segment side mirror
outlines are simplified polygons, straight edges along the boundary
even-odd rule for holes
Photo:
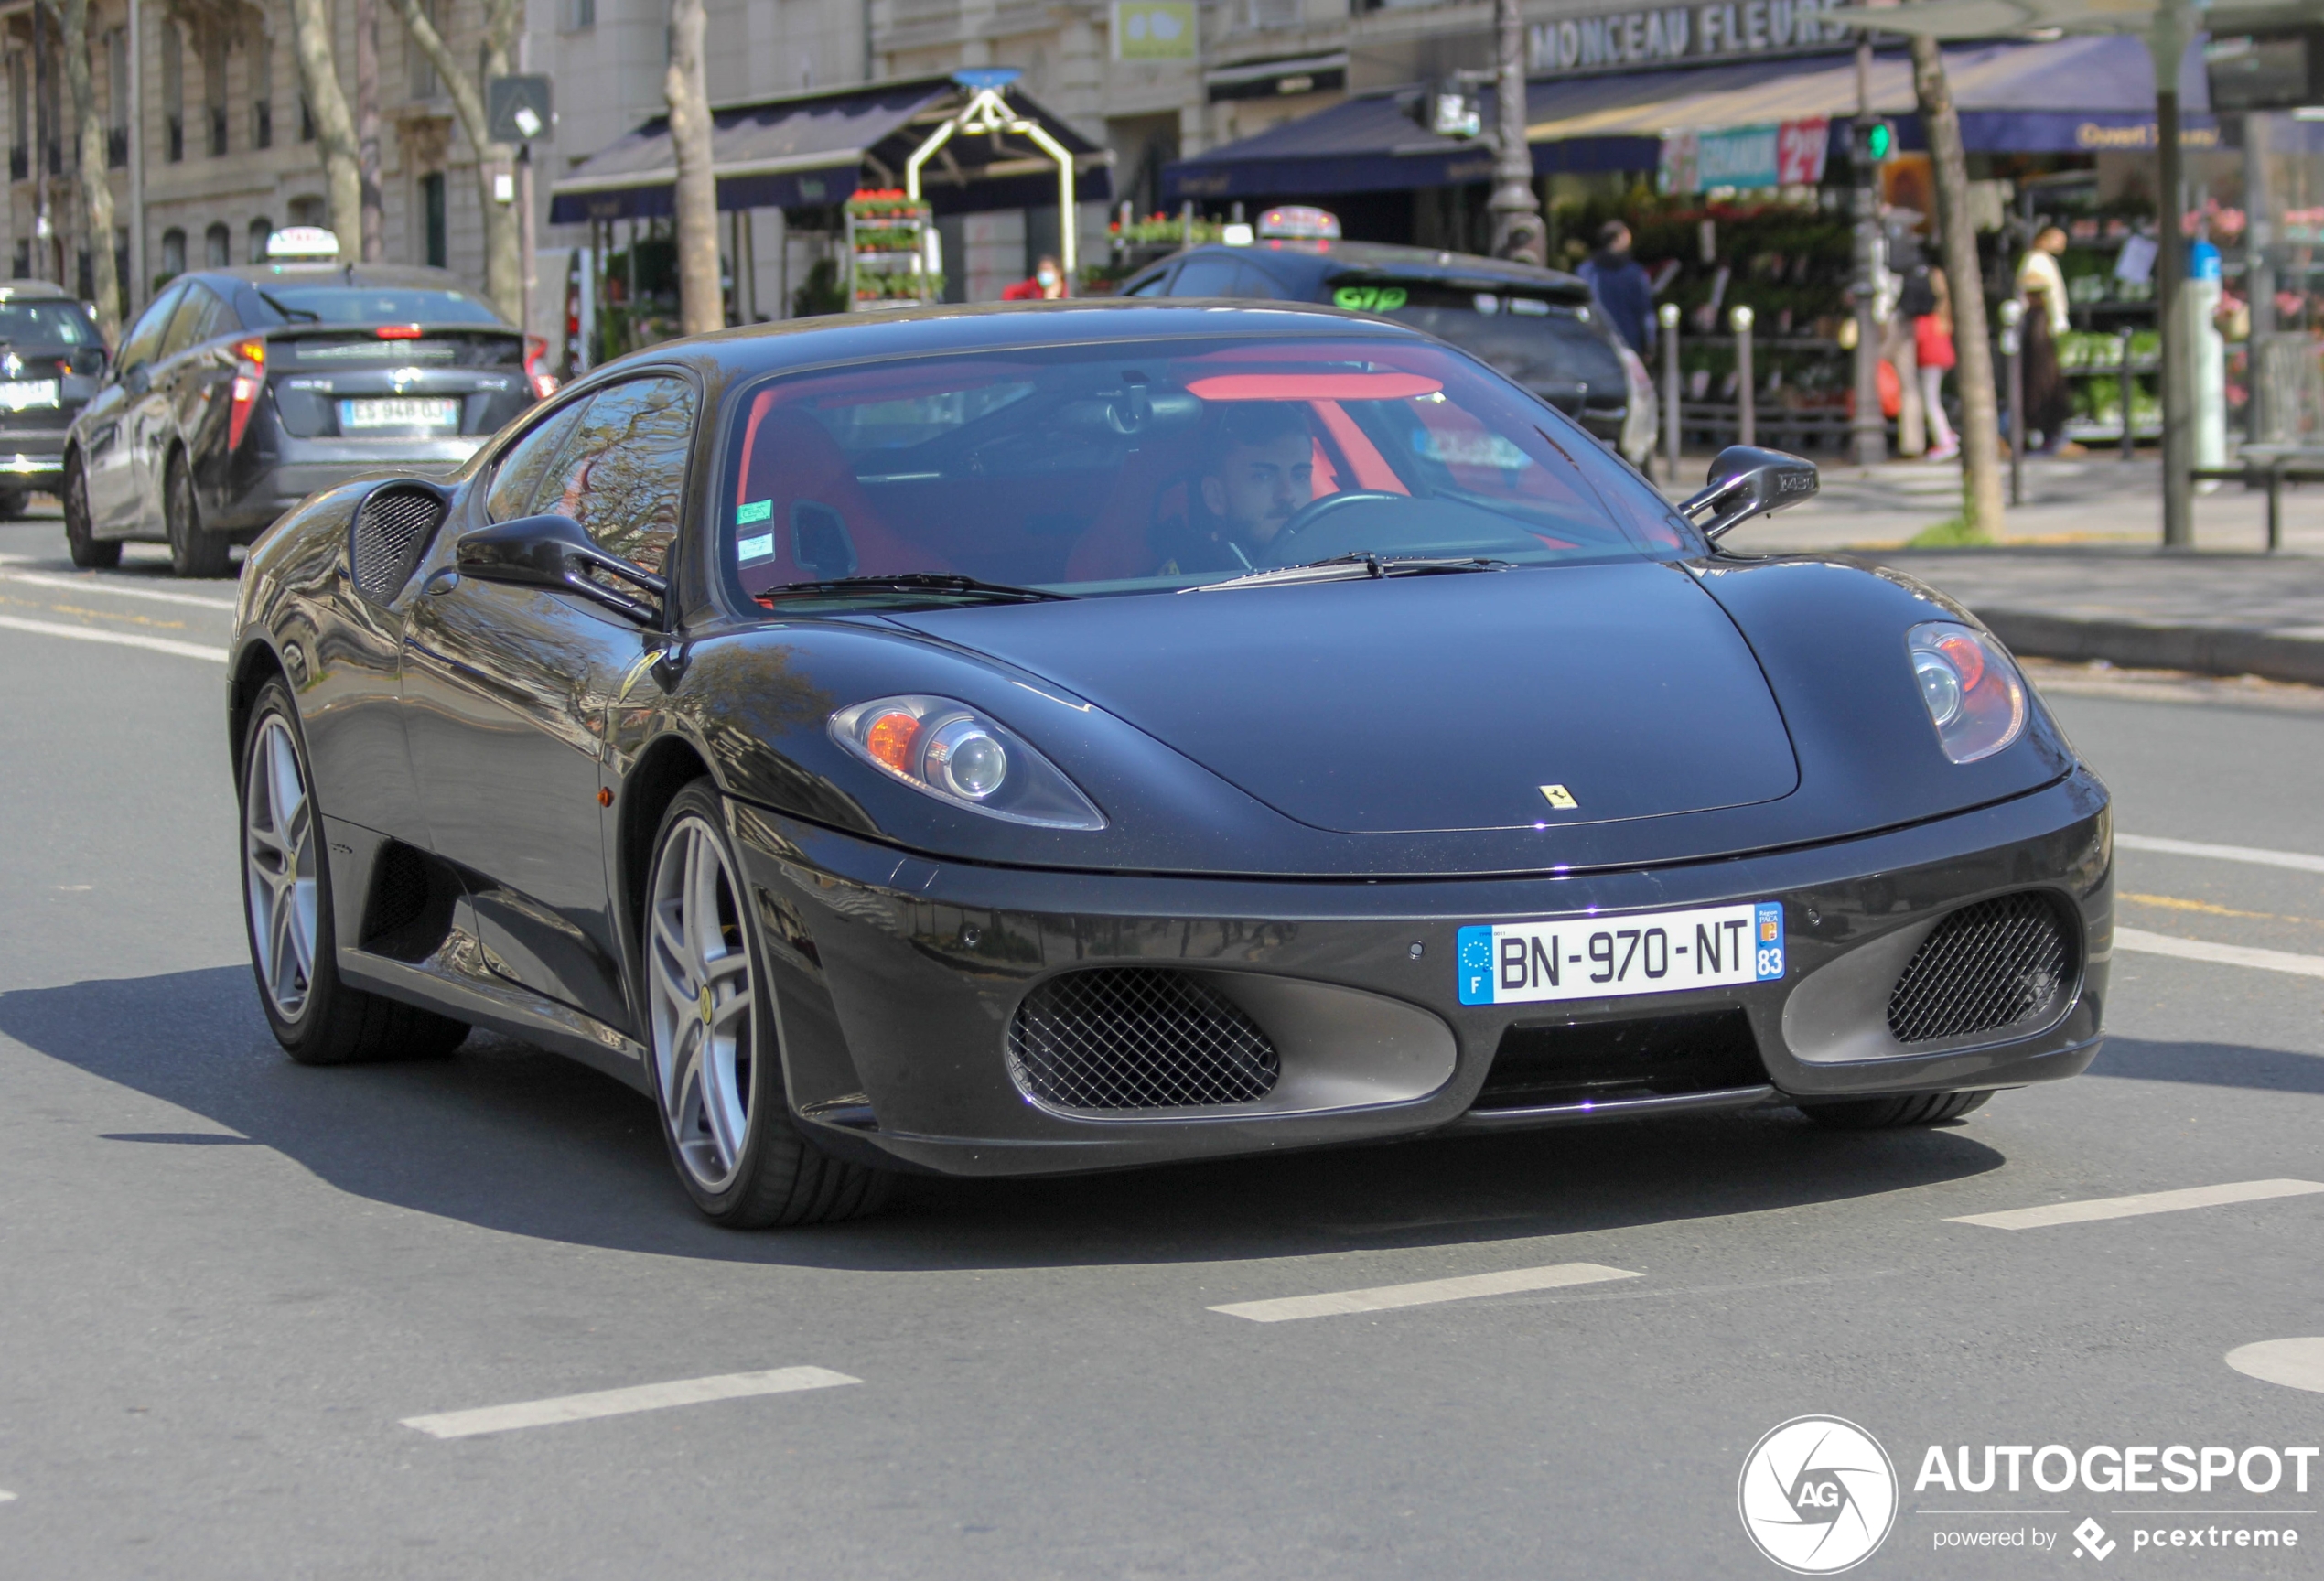
[[[456,549],[456,564],[461,574],[484,581],[546,588],[576,594],[643,625],[659,623],[660,612],[655,606],[610,587],[588,574],[596,572],[632,585],[658,601],[667,596],[665,580],[600,549],[572,517],[552,514],[519,518],[463,536]]]
[[[1789,453],[1737,445],[1721,451],[1710,466],[1707,487],[1684,503],[1679,511],[1712,540],[1750,518],[1813,498],[1819,490],[1819,474],[1813,462]]]
[[[150,379],[145,363],[134,363],[117,370],[117,380],[131,395],[142,394],[149,387]]]

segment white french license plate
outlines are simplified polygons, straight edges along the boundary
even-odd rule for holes
[[[453,398],[414,398],[345,399],[339,403],[341,433],[351,433],[368,429],[400,428],[458,429],[460,418],[460,401]]]
[[[1462,927],[1457,948],[1460,1003],[1488,1005],[1595,998],[1669,992],[1781,980],[1785,972],[1782,904],[1771,900],[1674,911]]]
[[[17,410],[44,406],[52,407],[59,404],[59,382],[53,380],[0,382],[0,408]]]

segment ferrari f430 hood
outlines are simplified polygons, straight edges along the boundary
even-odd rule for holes
[[[896,616],[898,623],[1053,681],[1169,746],[1278,812],[1314,828],[1353,834],[1512,829],[1642,818],[1764,802],[1789,795],[1800,780],[1791,745],[1759,664],[1726,612],[1677,565],[1628,563],[988,607]]]

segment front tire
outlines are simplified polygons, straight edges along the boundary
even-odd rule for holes
[[[119,565],[123,546],[118,540],[96,540],[89,510],[85,466],[76,455],[68,468],[62,492],[62,509],[67,546],[72,565],[79,569],[112,569]]]
[[[181,578],[224,576],[229,572],[230,546],[225,538],[201,526],[199,502],[183,451],[172,455],[165,479],[165,520],[173,574]]]
[[[891,1178],[888,1173],[833,1157],[819,1150],[790,1123],[769,978],[716,792],[705,779],[682,790],[664,813],[649,871],[641,933],[653,1087],[666,1144],[681,1181],[703,1215],[726,1227],[743,1229],[831,1222],[869,1213],[883,1201]]]
[[[294,1060],[309,1065],[333,1065],[394,1058],[430,1058],[450,1054],[469,1030],[465,1024],[348,986],[337,973],[329,871],[305,745],[290,694],[278,679],[261,688],[243,744],[240,788],[246,926],[260,999],[276,1039]]]
[[[1956,1120],[1984,1105],[1993,1095],[1991,1091],[1907,1093],[1869,1099],[1800,1104],[1802,1112],[1813,1122],[1829,1129],[1860,1131],[1924,1127]]]

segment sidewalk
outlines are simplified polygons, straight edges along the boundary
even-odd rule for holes
[[[2011,511],[2001,541],[1989,548],[1914,549],[1910,539],[1959,510],[1959,474],[1953,467],[1904,461],[1876,468],[1829,468],[1817,500],[1735,530],[1725,544],[1740,552],[1851,551],[1896,567],[1962,600],[2017,651],[2029,656],[2324,684],[2324,488],[2285,489],[2283,552],[2265,554],[2265,494],[2231,484],[2196,498],[2196,553],[2164,554],[2160,549],[2159,464],[2096,454],[2083,459],[2026,462],[2026,503]],[[1704,464],[1689,459],[1683,478],[1697,478]]]

